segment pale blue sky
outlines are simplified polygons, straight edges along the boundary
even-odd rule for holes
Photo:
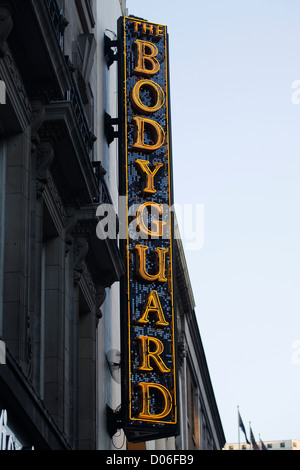
[[[300,315],[300,105],[292,102],[293,82],[300,79],[300,4],[298,0],[184,0],[127,0],[128,13],[167,25],[170,38],[170,56],[175,202],[179,204],[204,204],[204,246],[198,251],[185,250],[196,304],[196,312],[217,402],[227,442],[236,442],[238,438],[237,413],[238,404],[246,429],[250,420],[256,438],[265,440],[300,439]]]

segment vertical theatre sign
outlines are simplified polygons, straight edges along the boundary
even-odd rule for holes
[[[119,74],[120,194],[126,197],[127,240],[123,240],[123,251],[127,269],[125,281],[121,284],[122,324],[122,361],[123,391],[122,402],[124,429],[129,440],[134,442],[176,435],[178,423],[176,383],[176,326],[174,313],[172,223],[170,213],[172,203],[172,180],[169,101],[167,32],[165,26],[151,23],[132,17],[126,17],[119,20],[119,36],[122,40],[119,62]]]

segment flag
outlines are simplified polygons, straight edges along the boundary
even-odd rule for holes
[[[268,450],[264,443],[261,439],[260,437],[261,450]]]
[[[251,426],[250,428],[250,439],[252,444],[253,450],[260,450],[259,446],[258,445],[255,440],[252,430]]]
[[[246,441],[250,446],[250,442],[248,441],[246,431],[241,417],[239,412],[238,410],[238,414],[239,426],[243,432],[245,436]]]

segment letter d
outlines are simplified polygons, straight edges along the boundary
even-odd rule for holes
[[[155,383],[147,383],[143,382],[138,384],[140,385],[142,392],[142,411],[139,415],[139,419],[156,420],[160,420],[164,418],[171,412],[173,403],[171,395],[169,391],[163,386],[159,384]],[[160,393],[164,406],[163,410],[159,413],[154,414],[150,412],[150,389]]]

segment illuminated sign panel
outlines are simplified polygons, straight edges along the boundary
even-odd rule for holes
[[[127,214],[127,240],[123,240],[123,251],[127,269],[126,279],[121,286],[122,303],[124,307],[122,314],[122,357],[124,429],[130,441],[138,441],[176,435],[178,422],[176,384],[176,327],[174,311],[172,226],[170,211],[172,204],[172,177],[170,141],[167,31],[165,26],[151,23],[132,17],[119,19],[119,37],[123,39],[119,61],[119,96],[120,166],[120,194],[126,196]]]

